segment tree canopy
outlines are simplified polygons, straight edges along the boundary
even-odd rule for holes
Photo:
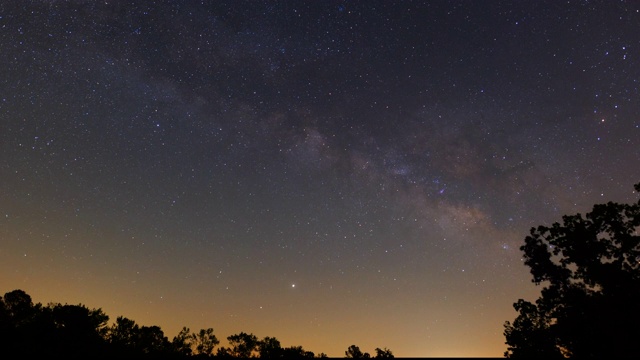
[[[360,359],[361,358],[370,358],[370,354],[366,352],[364,353],[361,351],[359,347],[355,345],[352,345],[348,347],[347,351],[345,351],[345,356],[348,358]]]
[[[506,321],[504,333],[508,347],[505,357],[542,357],[546,358],[575,357],[610,358],[635,356],[638,352],[637,340],[640,336],[640,329],[637,325],[640,321],[640,201],[630,204],[608,203],[594,205],[592,211],[583,216],[579,214],[562,217],[562,223],[555,223],[550,227],[542,226],[532,228],[521,249],[524,253],[524,262],[530,269],[535,285],[544,284],[540,297],[533,303],[521,299],[513,305],[519,314],[513,323]],[[640,183],[635,185],[636,192],[640,192]]]
[[[227,358],[321,358],[328,357],[323,352],[316,355],[300,346],[282,347],[280,341],[273,337],[265,337],[261,340],[251,333],[241,333],[228,336],[229,347],[220,347],[214,352],[219,343],[213,328],[201,329],[197,333],[184,326],[170,342],[159,326],[141,326],[131,319],[120,316],[109,326],[109,317],[100,309],[90,309],[83,305],[74,305],[51,303],[46,306],[35,304],[27,293],[21,290],[15,290],[0,296],[0,359],[15,358],[117,359],[115,358],[156,359],[212,358],[216,357]],[[377,357],[393,357],[390,350],[376,348]]]

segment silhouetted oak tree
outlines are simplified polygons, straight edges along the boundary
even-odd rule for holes
[[[254,350],[257,350],[258,344],[258,340],[256,336],[252,334],[247,334],[241,331],[241,333],[229,336],[227,338],[231,346],[229,352],[233,357],[248,358],[252,356]]]
[[[269,359],[275,358],[279,358],[283,356],[283,349],[279,340],[274,337],[266,337],[262,339],[264,340],[259,341],[258,346],[258,350],[260,358]]]
[[[40,304],[33,304],[30,296],[21,290],[14,290],[0,297],[0,358],[52,358],[62,356],[68,359],[93,358],[97,359],[107,357],[108,344],[104,337],[107,332],[108,316],[99,309],[89,309],[82,305],[64,305],[52,303],[45,307]]]
[[[310,351],[306,351],[302,346],[289,346],[291,347],[284,348],[283,351],[283,358],[288,359],[314,358],[314,353]]]
[[[394,356],[391,350],[390,350],[385,347],[384,349],[376,348],[375,351],[376,353],[375,358],[394,358]]]
[[[620,204],[611,202],[594,206],[591,212],[584,215],[564,216],[562,224],[556,222],[550,227],[541,226],[532,228],[521,249],[524,253],[525,264],[530,267],[535,285],[544,284],[541,295],[534,304],[521,299],[513,305],[519,314],[513,323],[506,322],[504,333],[508,347],[505,357],[530,357],[551,358],[556,357],[613,358],[634,356],[639,353],[640,317],[640,201],[633,204]],[[635,185],[636,192],[640,192],[640,183]]]
[[[348,347],[347,351],[345,351],[345,356],[348,358],[360,359],[361,358],[370,358],[370,354],[365,352],[365,353],[362,352],[359,347],[355,345],[352,345]]]
[[[197,333],[192,334],[193,343],[196,349],[195,353],[204,355],[209,356],[213,354],[213,350],[215,346],[219,344],[219,340],[217,338],[213,333],[214,331],[212,327],[207,329],[202,329]]]
[[[135,322],[135,321],[122,316],[118,316],[114,324],[109,329],[107,338],[112,345],[123,351],[126,349],[132,350],[138,347],[139,327]]]
[[[58,304],[44,309],[42,314],[50,319],[53,325],[52,331],[49,332],[48,339],[54,343],[50,345],[54,353],[65,354],[70,357],[75,357],[97,355],[96,352],[102,353],[106,348],[106,343],[103,337],[107,329],[107,324],[109,317],[100,309],[95,309],[91,310],[84,306],[80,305],[64,305]]]
[[[183,327],[179,333],[173,339],[171,344],[174,350],[178,353],[184,356],[188,356],[192,354],[192,349],[193,337],[191,333],[189,328]]]

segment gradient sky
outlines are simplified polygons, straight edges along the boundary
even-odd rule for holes
[[[220,339],[241,331],[278,338],[284,346],[301,345],[308,350],[340,357],[351,343],[368,352],[387,346],[398,356],[503,356],[503,323],[516,317],[511,304],[521,297],[533,301],[538,294],[518,251],[530,227],[559,221],[562,214],[587,213],[594,203],[636,201],[632,185],[640,180],[640,2],[632,1],[39,1],[5,0],[0,3],[0,293],[22,288],[37,302],[81,303],[104,310],[113,320],[121,314],[143,325],[159,325],[171,340],[183,325],[195,330],[212,326]]]

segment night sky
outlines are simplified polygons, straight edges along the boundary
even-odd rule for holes
[[[113,320],[121,314],[143,325],[159,325],[170,339],[185,325],[193,330],[212,327],[224,347],[227,336],[241,331],[278,338],[284,346],[301,345],[307,350],[340,357],[351,343],[368,352],[387,346],[398,356],[503,356],[503,323],[516,317],[511,304],[521,298],[534,301],[538,294],[518,249],[530,227],[559,221],[562,215],[588,212],[594,203],[637,201],[632,185],[640,180],[640,2],[632,1],[41,1],[5,0],[0,2],[0,294],[22,288],[37,302],[79,303],[104,310]]]

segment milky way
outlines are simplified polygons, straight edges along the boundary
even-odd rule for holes
[[[194,329],[213,327],[219,339],[243,331],[340,357],[351,343],[367,351],[386,346],[398,356],[501,356],[505,350],[502,323],[516,317],[511,304],[521,297],[533,301],[538,294],[518,249],[530,227],[560,220],[562,214],[585,213],[596,202],[636,200],[632,185],[640,180],[640,4],[628,1],[446,2],[336,1],[228,2],[210,1],[10,1],[0,3],[0,293],[22,288],[37,302],[81,303],[102,309],[113,318],[122,314],[144,325],[159,325],[171,339],[184,325]]]

